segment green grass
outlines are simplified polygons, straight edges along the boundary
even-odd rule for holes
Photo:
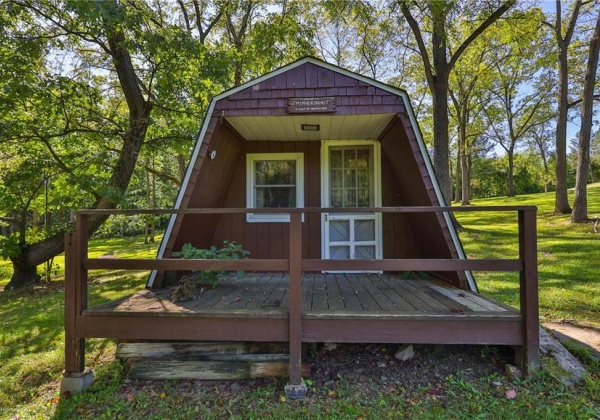
[[[538,207],[537,229],[538,237],[539,300],[541,316],[546,320],[569,319],[583,320],[600,323],[600,234],[593,233],[591,224],[572,224],[569,216],[554,216],[554,193],[516,196],[512,198],[502,197],[472,201],[475,206],[492,205],[534,205]],[[483,212],[474,213],[456,213],[457,218],[464,228],[460,235],[468,256],[479,258],[518,258],[517,236],[517,213],[504,213],[494,214]],[[481,292],[515,307],[519,307],[519,282],[517,273],[474,273]],[[600,215],[600,184],[594,184],[588,190],[589,216]],[[570,197],[572,203],[572,191]]]
[[[499,388],[491,384],[499,378],[487,377],[475,382],[464,381],[459,374],[440,379],[441,395],[429,395],[425,390],[407,393],[400,389],[391,391],[379,383],[366,392],[356,384],[341,380],[335,393],[312,387],[309,400],[304,402],[283,401],[283,383],[268,383],[234,395],[206,384],[196,393],[177,392],[173,382],[150,382],[133,394],[128,394],[119,363],[114,361],[114,343],[109,340],[88,340],[86,364],[95,370],[96,383],[82,395],[59,399],[58,391],[64,357],[63,310],[63,279],[59,276],[53,282],[18,291],[0,292],[0,419],[70,418],[265,418],[321,418],[325,419],[410,418],[593,418],[600,412],[600,368],[595,360],[582,353],[578,355],[591,371],[591,377],[573,389],[568,389],[553,377],[552,362],[544,361],[547,367],[531,380],[523,381],[500,378],[503,386]],[[539,207],[538,217],[540,292],[540,314],[547,319],[572,319],[600,322],[600,234],[592,233],[591,225],[570,224],[568,216],[552,216],[554,194],[539,194],[510,198],[498,198],[474,201],[474,205],[499,205],[532,204]],[[517,255],[517,235],[516,214],[494,214],[477,212],[456,214],[464,228],[460,235],[469,256],[480,258],[511,258]],[[143,287],[147,272],[97,271],[90,276],[90,302],[94,304],[118,298]],[[90,245],[90,256],[112,253],[121,258],[154,257],[156,245],[144,245],[141,238],[93,240]],[[475,273],[481,292],[512,305],[518,305],[518,276],[504,273]],[[589,188],[590,215],[600,214],[600,184]],[[0,289],[8,282],[10,271],[9,263],[0,261]],[[508,400],[503,393],[509,388],[517,392],[517,399]],[[55,262],[64,268],[62,257],[57,257]]]
[[[0,318],[2,322],[0,329],[0,418],[9,418],[19,413],[21,418],[47,418],[43,413],[54,408],[57,402],[57,391],[64,363],[64,304],[64,255],[54,258],[62,272],[49,283],[41,283],[23,290],[4,291],[0,293]],[[105,271],[92,272],[89,278],[90,290],[90,304],[95,304],[119,298],[145,286],[147,272]],[[90,256],[94,257],[111,252],[120,258],[155,258],[158,243],[145,245],[141,237],[120,239],[95,239],[90,242]],[[88,363],[94,365],[108,358],[114,359],[114,344],[107,340],[90,340],[88,347]],[[1,261],[0,266],[0,287],[4,287],[9,281],[10,269],[9,262]]]

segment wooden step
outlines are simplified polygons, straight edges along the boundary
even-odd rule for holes
[[[287,343],[255,343],[233,342],[148,342],[136,343],[119,343],[116,355],[129,368],[128,377],[132,379],[149,380],[174,379],[190,379],[205,380],[252,379],[268,377],[289,377],[289,359]],[[303,376],[310,376],[310,364],[303,364]]]
[[[256,343],[234,342],[133,342],[129,343],[119,343],[116,352],[116,357],[121,360],[133,358],[137,359],[141,358],[164,359],[179,359],[199,357],[208,354],[250,354],[287,353],[288,349],[288,343]]]
[[[253,379],[269,377],[289,377],[289,357],[285,355],[260,354],[250,355],[220,355],[209,356],[204,360],[182,359],[178,360],[150,359],[137,359],[132,362],[128,374],[129,379],[148,380],[162,380],[166,379],[175,380],[183,379],[192,380],[234,380]],[[310,376],[310,365],[302,364],[302,375],[306,377]]]

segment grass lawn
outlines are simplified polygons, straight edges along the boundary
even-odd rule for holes
[[[598,418],[600,411],[600,365],[584,353],[578,354],[587,364],[592,374],[585,382],[572,389],[565,387],[554,376],[556,370],[551,361],[544,360],[544,367],[535,378],[525,381],[502,379],[503,384],[517,391],[517,399],[507,399],[503,391],[491,386],[499,378],[485,377],[475,382],[462,380],[460,373],[439,379],[443,395],[430,394],[426,390],[411,393],[391,392],[386,387],[375,384],[373,393],[365,394],[356,385],[342,379],[336,392],[318,389],[315,397],[305,402],[284,401],[282,383],[266,383],[250,391],[227,396],[208,384],[195,394],[181,392],[174,382],[151,382],[134,396],[123,393],[122,367],[114,359],[115,344],[109,340],[88,340],[86,364],[96,371],[96,383],[82,395],[60,399],[58,393],[64,356],[63,309],[63,280],[59,275],[54,281],[24,290],[0,292],[0,419],[57,418],[325,418],[475,418]],[[566,216],[553,216],[553,193],[504,198],[475,200],[473,205],[503,205],[532,204],[538,206],[538,238],[540,285],[540,315],[546,320],[571,319],[600,323],[600,234],[594,234],[590,225],[572,225]],[[460,235],[469,256],[481,258],[517,257],[517,230],[515,214],[456,213],[464,228]],[[120,297],[143,287],[147,273],[126,273],[116,271],[92,272],[90,279],[90,303],[95,304]],[[120,258],[154,257],[156,245],[144,245],[141,237],[122,239],[96,239],[89,244],[92,257],[115,252]],[[481,292],[514,306],[518,306],[518,276],[504,273],[475,273]],[[600,183],[589,188],[589,215],[600,214]],[[0,260],[0,289],[9,281],[10,265]],[[57,257],[55,262],[64,268],[63,258]]]
[[[554,193],[525,195],[511,198],[502,197],[478,200],[474,200],[473,205],[534,205],[538,207],[538,255],[540,315],[546,320],[572,319],[600,323],[600,233],[594,233],[591,224],[571,224],[568,216],[554,216]],[[494,214],[475,212],[473,213],[456,213],[457,218],[464,228],[460,234],[461,240],[469,257],[486,258],[518,258],[517,237],[517,217],[515,213]],[[519,289],[518,273],[475,273],[479,289],[482,293],[515,307],[519,306]],[[600,182],[588,187],[588,217],[600,216]],[[573,197],[570,191],[570,202]]]

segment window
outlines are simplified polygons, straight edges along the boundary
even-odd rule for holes
[[[372,178],[373,167],[371,155],[372,148],[369,146],[363,146],[359,147],[330,147],[330,154],[329,168],[330,174],[330,203],[331,207],[367,207],[372,206],[372,187],[373,183]]]
[[[303,185],[303,153],[264,153],[260,154],[247,154],[247,208],[300,208],[304,206]],[[247,222],[289,222],[289,214],[258,214],[248,213]]]

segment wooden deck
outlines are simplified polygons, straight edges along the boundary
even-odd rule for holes
[[[494,301],[479,294],[452,287],[444,283],[428,280],[407,280],[394,275],[362,274],[304,274],[302,280],[302,315],[305,319],[330,317],[335,318],[343,317],[352,319],[373,318],[381,319],[414,316],[424,317],[443,316],[520,318],[520,313],[515,309]],[[239,277],[235,274],[221,276],[218,286],[198,289],[196,299],[183,302],[173,302],[171,298],[174,289],[146,289],[126,298],[90,308],[84,311],[84,315],[165,317],[224,317],[287,318],[289,313],[289,275],[281,273],[252,273]]]
[[[302,258],[302,214],[344,211],[349,209],[260,209],[264,213],[285,212],[290,214],[288,258],[235,260],[135,259],[108,259],[88,258],[88,223],[91,217],[113,214],[234,214],[260,211],[256,209],[210,209],[81,211],[77,213],[75,233],[65,235],[66,282],[65,293],[65,380],[81,378],[85,373],[85,339],[90,338],[161,341],[288,342],[289,351],[290,395],[305,388],[302,381],[302,342],[329,342],[510,345],[516,347],[518,363],[526,374],[539,366],[536,221],[535,207],[490,208],[440,207],[356,208],[352,212],[420,213],[466,211],[517,211],[519,254],[517,259],[484,260],[427,258],[367,260],[326,260]],[[172,289],[143,290],[127,298],[93,307],[88,307],[88,271],[99,269],[182,271],[209,270],[222,271],[245,270],[247,275],[240,279],[235,274],[225,278],[214,288],[207,287],[191,302],[172,302]],[[406,280],[394,275],[359,274],[314,274],[310,273],[349,271],[419,272],[458,272],[467,270],[519,272],[520,307],[518,311],[475,293],[435,281]]]

